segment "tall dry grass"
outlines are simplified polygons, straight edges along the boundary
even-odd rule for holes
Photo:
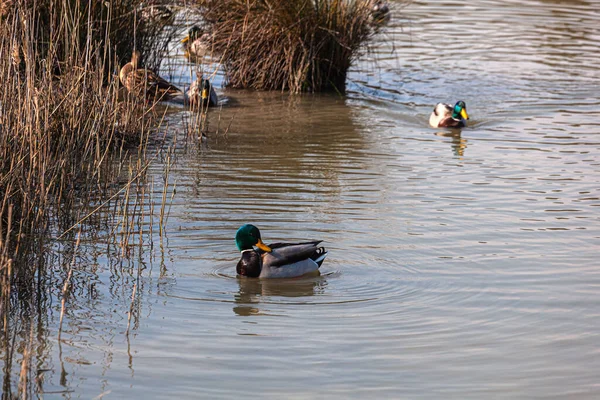
[[[76,233],[87,228],[69,229],[83,220],[92,227],[95,219],[87,214],[90,204],[100,204],[122,187],[129,197],[129,187],[136,183],[143,187],[144,173],[149,161],[146,153],[150,129],[156,125],[160,116],[148,111],[146,102],[122,96],[117,74],[120,66],[130,59],[134,46],[145,55],[145,65],[157,67],[165,48],[164,23],[139,18],[142,2],[129,0],[102,1],[98,0],[15,0],[2,3],[0,21],[0,352],[3,356],[3,396],[11,398],[14,352],[20,348],[11,341],[27,340],[34,327],[42,330],[45,317],[43,307],[51,287],[64,279],[65,268],[52,264],[47,243],[57,244],[67,252],[73,252]],[[143,189],[136,189],[132,201],[137,205],[122,206],[122,219],[128,223],[122,236],[127,243],[135,227],[134,216],[148,199]],[[21,365],[19,397],[26,398],[33,387],[25,360]]]
[[[0,215],[6,230],[8,209],[12,208],[12,248],[17,255],[23,237],[29,237],[47,229],[51,212],[70,209],[73,202],[81,200],[92,186],[94,196],[98,193],[98,186],[110,184],[104,170],[113,154],[120,154],[132,144],[141,144],[149,127],[154,123],[153,113],[147,111],[143,102],[124,102],[117,74],[119,67],[129,60],[134,46],[145,55],[146,65],[158,65],[169,38],[158,40],[165,26],[152,20],[139,19],[142,2],[129,0],[110,1],[46,0],[37,1],[15,0],[8,12],[4,10],[0,26]]]
[[[133,40],[123,38],[139,37],[140,47],[143,42],[140,30],[134,31],[135,2],[119,2],[51,0],[33,2],[18,0],[0,23],[0,146],[0,217],[6,230],[8,226],[7,210],[12,209],[12,258],[17,257],[25,239],[38,235],[46,230],[53,211],[69,209],[73,202],[79,200],[90,183],[99,184],[109,152],[137,139],[149,122],[134,104],[119,103],[118,98],[119,83],[113,73],[134,45]],[[17,282],[31,274],[23,268],[13,268],[13,277]]]
[[[357,57],[359,49],[373,33],[370,2],[362,0],[199,0],[199,9],[206,22],[206,29],[212,36],[210,46],[215,53],[221,54],[229,86],[240,88],[250,88],[262,90],[288,90],[292,92],[333,90],[344,92],[347,72],[353,60]]]

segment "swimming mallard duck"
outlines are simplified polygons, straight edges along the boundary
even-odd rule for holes
[[[241,258],[236,267],[237,273],[243,276],[265,278],[285,278],[298,277],[318,270],[327,255],[327,251],[322,247],[318,246],[321,241],[313,241],[301,243],[275,243],[268,246],[263,243],[259,229],[250,223],[240,226],[236,234],[236,244],[241,253]],[[254,250],[255,245],[259,250]]]
[[[124,65],[119,72],[119,77],[121,82],[129,92],[136,96],[145,98],[151,101],[164,101],[169,100],[177,96],[182,96],[183,92],[179,89],[152,71],[138,67],[140,55],[139,51],[134,51],[130,62]]]
[[[194,26],[189,29],[188,34],[185,38],[180,41],[183,43],[188,54],[194,56],[198,57],[206,54],[211,47],[210,43],[211,35],[205,32],[198,26]]]
[[[191,106],[212,107],[218,105],[218,97],[212,85],[208,79],[204,79],[202,74],[200,71],[196,71],[197,78],[191,85],[187,93]]]
[[[434,128],[443,127],[460,128],[466,126],[466,122],[469,118],[468,114],[466,110],[466,105],[464,101],[458,101],[453,108],[450,104],[438,103],[433,110],[428,123]]]

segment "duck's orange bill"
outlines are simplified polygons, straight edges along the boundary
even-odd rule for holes
[[[202,89],[201,94],[201,98],[204,99],[208,99],[209,97],[209,90],[207,89]]]
[[[257,247],[262,250],[267,252],[271,252],[272,250],[271,248],[263,243],[261,239],[260,238],[256,244],[256,248]]]
[[[461,113],[460,113],[463,119],[468,120],[469,118],[469,117],[465,108],[462,108]]]
[[[183,40],[182,38],[181,43],[185,44],[186,43],[190,40],[189,34],[188,36],[186,36]]]

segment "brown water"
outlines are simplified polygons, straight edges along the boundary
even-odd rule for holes
[[[394,3],[392,21],[377,37],[377,42],[351,71],[348,97],[329,95],[289,97],[285,94],[220,90],[228,100],[221,113],[221,134],[215,134],[219,113],[212,113],[208,141],[198,147],[179,145],[168,181],[176,187],[164,240],[145,243],[143,255],[125,265],[112,263],[108,246],[86,243],[89,269],[78,274],[88,285],[66,318],[61,349],[56,339],[59,301],[55,301],[35,366],[46,371],[41,386],[46,398],[210,398],[454,398],[600,398],[600,56],[600,1],[531,1],[413,2],[404,9]],[[266,242],[322,238],[330,252],[319,276],[279,282],[236,279],[237,252],[233,238],[237,227],[250,221],[260,227]],[[472,124],[458,133],[428,128],[427,120],[435,102],[466,100]],[[142,269],[129,339],[125,334],[134,272]],[[163,164],[153,166],[156,200],[160,201]],[[183,136],[179,113],[170,114],[173,135]],[[229,133],[222,133],[233,117]]]

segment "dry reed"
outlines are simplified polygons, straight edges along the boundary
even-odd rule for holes
[[[53,289],[46,286],[64,282],[62,294],[66,302],[69,285],[74,292],[80,282],[76,268],[77,249],[74,225],[81,225],[82,235],[93,234],[97,221],[87,210],[94,204],[104,204],[115,195],[135,184],[138,191],[131,201],[141,203],[148,200],[143,194],[144,175],[149,162],[146,152],[150,128],[157,123],[156,114],[147,111],[145,101],[124,101],[116,72],[130,57],[134,46],[145,55],[145,65],[157,68],[165,48],[164,24],[140,19],[142,1],[122,0],[107,1],[59,0],[15,0],[1,3],[0,28],[0,329],[0,352],[4,357],[3,395],[11,398],[11,386],[16,344],[25,326],[34,326],[41,331],[46,317],[29,312],[44,305]],[[33,382],[28,376],[32,352],[28,352],[17,373],[20,393],[31,393]],[[67,254],[72,253],[72,262],[54,266],[48,262],[49,243]],[[122,206],[117,213],[127,214],[127,237],[132,235],[134,217],[143,207],[134,205],[131,209]],[[65,317],[67,303],[61,303],[61,320]],[[122,172],[128,170],[130,179],[123,183]],[[59,241],[50,241],[64,233]]]
[[[216,54],[221,54],[228,82],[231,87],[265,90],[288,90],[292,92],[333,90],[344,93],[347,72],[359,49],[373,33],[370,2],[362,0],[203,0],[199,2],[200,11],[206,23],[206,30],[212,34],[210,46]]]
[[[71,209],[75,201],[96,196],[99,187],[107,185],[106,169],[112,154],[122,154],[129,145],[142,143],[148,138],[144,134],[152,123],[153,114],[144,112],[143,104],[118,101],[121,97],[118,79],[114,73],[130,55],[134,45],[145,50],[148,60],[159,59],[163,45],[159,40],[153,49],[151,39],[161,29],[135,19],[140,2],[123,0],[110,2],[96,1],[43,0],[38,2],[15,1],[13,7],[0,22],[0,144],[0,216],[6,233],[8,208],[12,207],[12,248],[8,258],[16,257],[25,237],[35,236],[48,229],[52,213]],[[30,274],[22,268],[15,268],[13,278],[17,281],[26,280]]]

